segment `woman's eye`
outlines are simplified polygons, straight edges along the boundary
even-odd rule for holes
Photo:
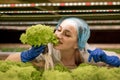
[[[70,35],[65,35],[68,37],[70,37]]]
[[[67,33],[65,33],[65,36],[70,37],[71,37],[71,35]]]

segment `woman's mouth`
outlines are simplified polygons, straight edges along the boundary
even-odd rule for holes
[[[64,44],[60,41],[57,43],[62,44]]]

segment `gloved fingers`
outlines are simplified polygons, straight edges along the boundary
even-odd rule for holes
[[[91,63],[92,57],[94,61],[97,62],[98,62],[98,60],[96,56],[97,55],[93,55],[91,54],[88,59],[89,63],[90,61]]]
[[[94,58],[92,59],[96,62],[99,62],[100,60],[99,56],[98,55],[95,50],[92,51],[88,49],[89,50],[87,50],[90,55],[88,59],[89,63],[90,62],[92,58]]]
[[[98,61],[102,61],[102,60],[106,55],[103,50],[99,49],[96,49],[95,51],[97,55]]]
[[[93,58],[95,62],[99,62],[100,60],[99,56],[98,55],[94,55]]]
[[[43,45],[39,46],[32,46],[32,48],[37,49],[41,49],[46,47]]]
[[[91,62],[93,56],[91,55],[89,55],[88,62]]]
[[[87,50],[90,55],[92,51],[93,50],[88,49]]]
[[[36,48],[36,52],[38,52],[42,53],[44,50],[46,46],[41,46]]]
[[[90,55],[89,54],[88,62],[92,62],[91,61],[93,57],[91,54],[92,54],[92,51],[89,49],[87,50]]]
[[[37,48],[39,49],[43,49],[47,46],[41,46],[39,47]]]

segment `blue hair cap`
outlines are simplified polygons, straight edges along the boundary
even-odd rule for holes
[[[84,49],[87,42],[90,36],[90,29],[87,23],[85,23],[87,22],[83,20],[83,19],[75,17],[65,17],[61,18],[58,22],[58,25],[55,27],[58,28],[61,23],[65,20],[69,20],[74,21],[77,26],[75,26],[77,30],[78,36],[78,46],[80,50]]]

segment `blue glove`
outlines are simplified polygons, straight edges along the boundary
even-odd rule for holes
[[[98,48],[96,48],[96,49],[92,51],[90,50],[88,50],[88,52],[90,55],[88,59],[89,63],[93,57],[93,59],[96,63],[97,62],[101,61],[106,63],[112,66],[114,66],[119,67],[120,65],[120,61],[119,57],[115,56],[110,56],[106,55],[104,51]]]
[[[42,46],[38,47],[33,47],[29,50],[21,52],[21,60],[22,62],[26,62],[30,61],[34,59],[39,55],[40,55],[40,53],[44,52],[45,46]]]

